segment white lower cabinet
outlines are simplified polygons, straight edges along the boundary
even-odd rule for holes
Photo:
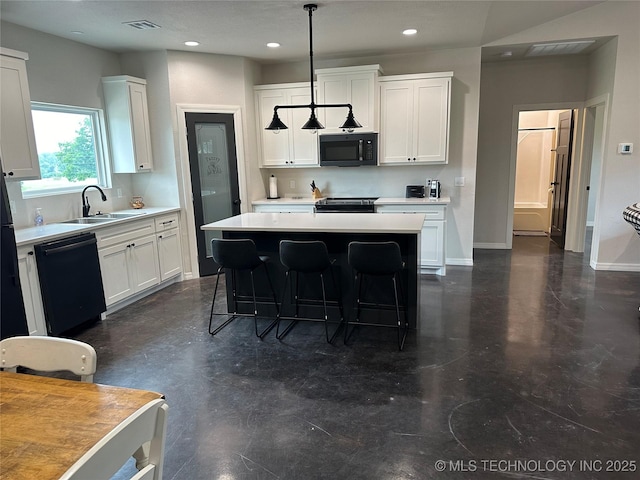
[[[446,205],[405,204],[401,205],[381,205],[376,205],[376,213],[417,213],[424,214],[425,218],[421,232],[420,259],[419,265],[421,273],[434,273],[440,275],[446,275],[445,254],[446,216]]]
[[[47,335],[43,306],[40,291],[39,279],[33,245],[17,248],[19,274],[29,333],[31,335]]]
[[[124,299],[147,288],[151,287],[160,283],[160,272],[158,258],[158,250],[156,234],[139,237],[134,236],[125,242],[108,247],[99,250],[99,255],[103,280],[104,293],[107,306]]]
[[[177,214],[168,215],[137,222],[122,226],[102,229],[96,232],[106,305],[109,306],[146,290],[182,273],[182,261],[180,243],[180,233]]]
[[[155,223],[159,262],[160,276],[162,282],[181,273],[182,273],[181,245],[180,238],[180,231],[178,227],[178,218],[177,214],[156,218]]]

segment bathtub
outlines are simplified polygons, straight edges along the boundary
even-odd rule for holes
[[[550,208],[541,203],[529,202],[516,202],[514,206],[513,230],[518,231],[538,231],[549,232],[550,226]]]

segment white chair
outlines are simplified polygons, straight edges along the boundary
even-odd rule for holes
[[[149,444],[149,453],[148,464],[134,475],[130,480],[161,480],[162,476],[168,407],[164,400],[159,399],[148,403],[130,416],[95,445],[84,455],[66,472],[61,476],[59,480],[81,480],[102,478],[107,479],[112,477],[143,444]]]
[[[0,368],[15,372],[19,365],[33,370],[45,372],[62,371],[69,371],[81,377],[81,381],[91,383],[96,370],[97,362],[96,350],[89,344],[75,340],[43,336],[18,336],[4,339],[0,341]]]

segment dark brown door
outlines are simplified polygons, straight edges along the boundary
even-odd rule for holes
[[[557,244],[560,248],[564,248],[566,233],[566,213],[568,205],[569,179],[571,160],[573,137],[573,111],[562,112],[559,116],[556,139],[557,138],[554,179],[551,184],[553,191],[553,196],[550,239]]]
[[[240,204],[233,114],[195,113],[186,113],[186,120],[190,169],[192,187],[199,269],[201,276],[211,275],[215,273],[218,267],[212,258],[211,239],[221,236],[219,232],[200,230],[202,225],[240,214]]]

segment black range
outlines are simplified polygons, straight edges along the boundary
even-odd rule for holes
[[[347,197],[343,198],[337,197],[332,198],[324,198],[315,203],[315,211],[318,213],[374,213],[375,211],[374,203],[377,199],[377,197]]]

